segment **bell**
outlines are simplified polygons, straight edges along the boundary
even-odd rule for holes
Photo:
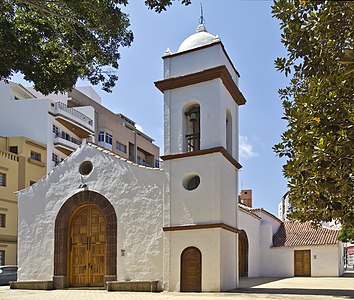
[[[194,112],[190,114],[190,118],[189,118],[191,122],[195,122],[199,120],[198,119],[197,113]]]

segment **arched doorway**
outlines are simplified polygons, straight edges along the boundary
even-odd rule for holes
[[[95,205],[84,205],[75,211],[70,221],[69,228],[69,237],[70,241],[68,250],[69,264],[69,285],[77,287],[88,286],[104,286],[104,282],[106,255],[106,224],[105,217],[100,208]]]
[[[239,241],[238,245],[239,265],[239,277],[248,277],[248,241],[246,233],[243,229],[239,233],[239,237],[238,241]]]
[[[55,223],[54,260],[54,284],[55,288],[63,288],[69,286],[101,286],[107,281],[114,281],[117,277],[117,219],[115,211],[111,203],[102,195],[93,191],[82,191],[69,198],[62,206],[57,215]],[[90,255],[96,265],[91,267],[91,261],[86,260],[85,255]],[[83,251],[89,247],[90,253]],[[91,233],[88,242],[87,232]],[[76,251],[76,254],[71,254],[72,251]],[[93,276],[89,280],[87,276]],[[87,272],[85,274],[85,263]],[[100,261],[99,265],[95,262]],[[77,276],[75,280],[73,275]]]
[[[195,247],[189,247],[184,249],[181,255],[181,281],[180,292],[201,292],[201,282],[202,260],[201,253],[199,249]]]

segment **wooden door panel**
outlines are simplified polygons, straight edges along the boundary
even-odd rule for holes
[[[238,249],[239,253],[239,277],[244,277],[245,275],[245,271],[244,273],[245,267],[244,259],[245,261],[244,252],[244,244],[242,240],[240,238],[239,241],[239,245]]]
[[[182,253],[181,258],[181,286],[180,288],[181,292],[201,292],[201,255],[200,250],[194,247],[190,247],[185,249]]]
[[[90,253],[91,257],[90,259],[91,265],[90,267],[91,285],[95,286],[97,285],[101,286],[104,282],[105,266],[105,244],[91,244],[91,249]]]
[[[73,245],[72,248],[72,286],[86,286],[87,269],[86,265],[87,257],[87,249],[86,245]]]
[[[71,244],[70,251],[70,271],[71,277],[70,284],[73,286],[104,286],[105,267],[106,259],[106,224],[104,215],[99,209],[92,205],[88,205],[80,210],[73,218],[71,222],[70,229]]]
[[[311,276],[311,251],[309,250],[295,250],[294,253],[294,276]]]

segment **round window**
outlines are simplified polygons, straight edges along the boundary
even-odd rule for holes
[[[190,174],[190,175],[185,176],[182,183],[185,189],[190,191],[195,189],[199,186],[200,182],[200,177],[198,175],[194,174]]]
[[[85,161],[83,162],[82,162],[79,168],[79,170],[80,174],[86,176],[90,174],[92,172],[93,168],[93,164],[89,161]]]

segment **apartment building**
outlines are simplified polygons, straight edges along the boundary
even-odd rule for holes
[[[289,212],[291,207],[291,203],[289,201],[288,193],[285,193],[281,200],[278,204],[278,218],[282,221],[284,222],[289,220],[288,217]]]
[[[151,167],[158,167],[159,157],[159,148],[154,144],[152,139],[137,129],[134,122],[121,114],[115,114],[101,105],[101,97],[90,87],[78,88],[68,93],[43,95],[30,88],[26,88],[17,83],[0,81],[0,223],[0,265],[7,264],[16,264],[17,218],[17,198],[15,192],[31,185],[48,173],[57,165],[79,147],[83,139],[97,143],[107,149],[112,151],[125,158],[140,164]]]
[[[5,136],[25,136],[47,146],[46,161],[44,161],[48,173],[51,170],[61,161],[79,147],[82,139],[87,139],[94,142],[94,108],[89,106],[74,108],[68,107],[66,102],[67,98],[65,95],[51,95],[47,97],[34,92],[30,89],[24,87],[18,83],[0,81],[0,135]]]
[[[78,148],[83,138],[97,144],[119,155],[136,163],[151,167],[159,167],[159,147],[155,145],[153,139],[136,128],[136,123],[122,114],[114,113],[102,105],[100,96],[90,87],[78,87],[69,92],[61,94],[52,94],[45,96],[31,88],[26,88],[19,84],[12,82],[6,83],[2,81],[0,85],[0,101],[1,105],[0,116],[0,135],[8,136],[21,135],[26,136],[47,145],[47,172]]]
[[[77,109],[87,106],[93,107],[95,111],[95,140],[97,144],[133,162],[150,167],[159,167],[159,147],[154,144],[154,140],[150,137],[137,129],[135,122],[122,114],[116,114],[106,108],[101,104],[101,100],[99,96],[91,87],[77,87],[68,93],[67,106]]]
[[[4,137],[0,136],[0,265],[11,264],[16,264],[17,228],[17,199],[16,192],[33,184],[46,174],[46,145],[37,142],[31,139],[24,137]]]

